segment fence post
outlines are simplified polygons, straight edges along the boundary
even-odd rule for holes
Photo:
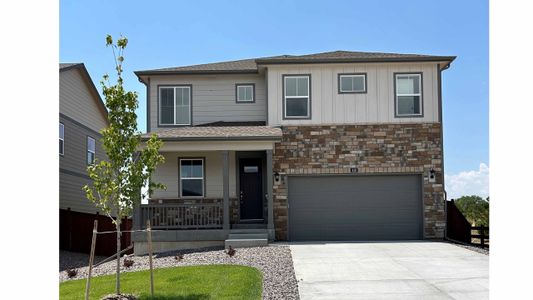
[[[150,276],[150,287],[151,295],[153,298],[154,294],[154,290],[153,275],[153,271],[152,252],[152,241],[151,228],[150,219],[148,219],[147,222],[147,226],[148,244],[149,256]]]
[[[484,238],[485,236],[484,231],[484,227],[482,224],[480,227],[480,239],[481,247],[484,248]]]
[[[68,207],[67,210],[68,234],[68,250],[71,251],[72,251],[72,229],[73,227],[72,222],[72,218],[71,209],[72,208]]]
[[[95,248],[96,238],[97,232],[98,220],[95,220],[94,223],[93,233],[92,240],[90,256],[89,263],[89,268],[87,280],[86,284],[85,299],[85,300],[89,300],[90,281],[91,277],[93,264]]]

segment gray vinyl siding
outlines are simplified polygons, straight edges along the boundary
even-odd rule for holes
[[[159,110],[158,86],[163,85],[192,85],[192,125],[196,125],[219,121],[266,121],[267,117],[266,96],[266,87],[264,74],[239,74],[235,75],[184,75],[150,76],[150,129],[155,131],[159,126]],[[236,103],[235,85],[239,83],[253,83],[255,86],[255,102],[251,103]]]
[[[97,210],[91,202],[87,199],[85,193],[81,188],[92,181],[87,176],[86,152],[87,154],[87,136],[91,136],[95,139],[96,149],[96,159],[100,160],[106,157],[100,140],[101,136],[93,131],[83,127],[76,123],[61,116],[59,116],[60,122],[64,124],[64,155],[60,155],[59,163],[60,173],[60,208],[65,209],[70,208],[75,211],[93,213]]]
[[[60,209],[67,209],[69,208],[73,211],[95,214],[98,210],[86,197],[86,193],[82,189],[82,187],[91,182],[88,178],[63,172],[60,171],[59,177],[60,183]]]
[[[105,114],[96,102],[99,101],[98,96],[91,88],[79,69],[72,69],[66,71],[60,72],[60,90],[59,97],[60,103],[59,108],[59,112],[79,122],[96,131],[99,131],[107,126]]]
[[[100,142],[101,137],[99,133],[85,128],[74,122],[59,115],[60,122],[64,124],[64,134],[65,138],[64,143],[64,155],[60,155],[60,169],[66,169],[70,171],[86,174],[86,168],[87,136],[91,136],[95,139],[96,149],[96,158],[100,160],[105,158],[104,151]]]
[[[295,65],[274,65],[268,66],[268,122],[269,126],[288,125],[337,124],[370,124],[393,123],[424,123],[439,122],[438,83],[436,63],[368,63],[366,64],[317,64]],[[283,119],[283,91],[282,76],[288,74],[311,74],[311,118],[307,120]],[[394,73],[400,72],[423,73],[423,117],[395,117]],[[338,77],[339,73],[367,73],[367,92],[356,94],[343,94],[338,92]]]
[[[100,140],[101,136],[99,131],[107,126],[105,113],[97,105],[99,100],[78,69],[72,69],[67,71],[60,72],[60,107],[59,122],[64,123],[64,155],[59,155],[59,205],[61,209],[69,208],[74,211],[89,213],[95,213],[98,209],[87,199],[82,187],[91,182],[87,175],[87,135],[95,139],[96,159],[100,160],[106,157]]]
[[[165,162],[158,166],[152,177],[152,181],[164,184],[167,190],[156,190],[151,198],[154,199],[175,199],[179,198],[179,179],[178,158],[204,158],[205,182],[205,189],[206,193],[205,197],[210,198],[223,198],[222,156],[221,152],[217,151],[203,151],[201,152],[168,152],[162,153],[165,158]],[[229,151],[229,169],[230,175],[229,179],[230,191],[229,196],[232,198],[236,197],[236,184],[235,151]]]

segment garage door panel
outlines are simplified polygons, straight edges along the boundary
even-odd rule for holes
[[[294,240],[386,240],[417,239],[421,237],[422,216],[421,185],[421,178],[415,174],[407,176],[331,176],[289,177],[289,239]]]

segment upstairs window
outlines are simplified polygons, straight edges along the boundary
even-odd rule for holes
[[[93,164],[95,159],[95,139],[89,136],[87,138],[87,165]]]
[[[338,81],[338,93],[366,93],[366,73],[358,73],[356,74],[339,74]]]
[[[310,101],[311,97],[310,92],[310,75],[283,75],[283,83],[284,87],[283,92],[283,97],[284,119],[310,119]]]
[[[179,159],[180,171],[180,197],[204,197],[204,160],[200,158],[200,159]]]
[[[422,116],[422,73],[405,74],[401,74],[395,74],[395,111],[397,117],[411,117]]]
[[[64,155],[64,125],[63,123],[59,123],[59,153],[60,155]]]
[[[236,102],[239,103],[251,103],[255,102],[255,85],[253,84],[236,84]]]
[[[159,91],[160,125],[191,125],[191,86],[174,86],[172,87],[160,87]]]

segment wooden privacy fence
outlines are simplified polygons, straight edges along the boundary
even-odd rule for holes
[[[217,229],[223,227],[223,208],[222,203],[208,203],[206,204],[144,204],[140,205],[140,218],[139,223],[144,225],[149,220],[153,229]]]
[[[94,221],[98,219],[99,229],[102,231],[116,230],[115,226],[112,222],[110,218],[104,215],[76,212],[69,209],[60,209],[59,218],[59,223],[60,249],[65,250],[84,253],[90,253],[91,247],[91,240],[93,229]],[[108,234],[98,239],[95,248],[95,255],[100,256],[109,256],[116,253],[116,234]],[[121,234],[121,240],[122,250],[131,244],[131,234],[128,232]],[[123,219],[121,225],[121,231],[127,231],[132,229],[132,219]],[[133,253],[130,250],[125,253]]]
[[[486,248],[489,248],[489,227],[484,226],[472,227],[471,225],[457,207],[452,199],[451,201],[447,201],[447,230],[446,237],[452,240],[469,244]]]
[[[480,226],[478,227],[471,227],[472,232],[473,231],[477,233],[471,235],[472,239],[471,243],[477,246],[483,247],[484,248],[488,248],[489,246],[489,227],[484,226]]]
[[[451,239],[465,243],[471,244],[471,226],[468,221],[460,211],[455,204],[453,199],[450,201],[446,201],[447,207],[447,231],[446,236]]]

